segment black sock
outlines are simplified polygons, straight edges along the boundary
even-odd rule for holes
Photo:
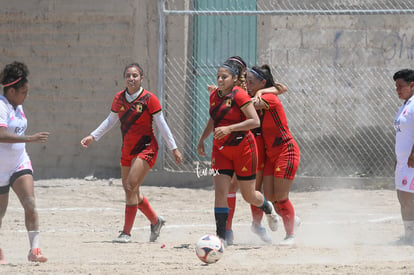
[[[224,239],[225,239],[226,226],[228,215],[229,208],[216,208],[214,209],[216,224],[216,233],[219,238]]]
[[[271,209],[272,211],[270,204],[266,202],[268,201],[264,198],[264,202],[262,206],[258,208],[260,208],[265,214],[271,214]]]

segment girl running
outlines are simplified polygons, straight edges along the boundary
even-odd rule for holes
[[[276,95],[267,93],[262,95],[252,103],[257,110],[264,110],[264,114],[262,122],[262,134],[264,141],[266,155],[266,159],[264,171],[264,193],[267,198],[272,201],[276,212],[282,217],[286,233],[286,238],[279,244],[284,245],[292,245],[295,241],[294,235],[295,219],[295,213],[294,208],[289,198],[289,192],[300,161],[300,155],[299,148],[296,142],[293,138],[289,130],[285,113],[282,104]],[[264,65],[260,67],[256,66],[247,73],[247,85],[249,93],[254,97],[258,90],[276,85],[268,65]]]
[[[257,153],[256,143],[253,135],[249,130],[260,126],[260,121],[248,95],[245,90],[237,86],[238,77],[239,73],[238,68],[229,62],[225,62],[218,70],[217,77],[217,88],[210,93],[210,118],[205,129],[200,138],[197,149],[200,155],[205,156],[204,140],[214,131],[214,136],[212,158],[212,169],[217,170],[220,174],[213,177],[215,192],[215,205],[216,233],[223,240],[226,246],[226,224],[229,212],[227,200],[227,196],[233,174],[235,174],[239,182],[241,192],[244,199],[249,203],[259,208],[266,213],[270,227],[273,231],[277,230],[277,216],[271,203],[267,201],[261,193],[255,190],[255,181],[257,166]]]
[[[15,192],[21,203],[24,209],[25,219],[25,225],[28,233],[30,248],[28,256],[28,260],[32,262],[46,262],[47,258],[42,253],[39,247],[39,222],[35,202],[33,172],[31,161],[26,151],[25,147],[26,143],[33,142],[46,143],[49,136],[49,132],[39,132],[33,135],[25,135],[25,131],[27,127],[27,120],[22,105],[28,95],[29,86],[28,81],[29,70],[25,64],[18,62],[13,63],[6,65],[0,75],[0,81],[3,86],[3,95],[0,96],[0,227],[8,205],[10,187]],[[3,252],[0,248],[0,264],[6,264]]]
[[[86,148],[94,141],[99,139],[115,125],[118,120],[121,122],[121,130],[123,141],[122,145],[121,164],[121,172],[122,182],[126,196],[125,215],[125,220],[123,229],[119,235],[113,242],[124,243],[130,242],[132,228],[138,208],[147,218],[151,224],[151,229],[150,242],[154,242],[158,238],[161,228],[164,224],[165,220],[162,216],[158,216],[149,203],[146,197],[141,194],[139,188],[148,173],[155,163],[158,151],[157,141],[154,135],[152,125],[152,121],[154,120],[168,147],[171,150],[177,164],[180,164],[182,160],[181,154],[177,148],[175,141],[161,111],[161,106],[159,101],[155,95],[144,89],[141,85],[144,76],[141,67],[136,63],[132,63],[124,68],[125,89],[117,93],[113,101],[111,111],[108,117],[88,136],[81,140],[81,145]]]

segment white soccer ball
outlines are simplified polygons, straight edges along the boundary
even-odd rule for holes
[[[224,247],[222,241],[218,237],[214,235],[208,234],[209,235],[205,235],[198,240],[195,247],[195,252],[199,259],[205,263],[209,264],[217,262],[222,256],[224,252]]]

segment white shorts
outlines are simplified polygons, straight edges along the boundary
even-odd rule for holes
[[[410,168],[409,169],[407,165],[403,166],[397,166],[395,172],[395,185],[396,189],[402,191],[407,192],[414,193],[414,168]]]
[[[31,170],[29,171],[33,172],[33,170],[30,158],[29,157],[27,154],[25,154],[20,164],[16,165],[17,166],[13,169],[8,170],[0,172],[0,187],[10,186],[13,183],[10,183],[10,180],[13,175],[14,174],[20,171],[25,170]]]

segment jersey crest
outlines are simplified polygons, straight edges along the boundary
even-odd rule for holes
[[[143,107],[141,103],[137,103],[136,106],[136,110],[138,113],[142,113],[143,109]]]
[[[230,98],[226,100],[226,105],[227,107],[231,107],[232,105],[232,99]]]

